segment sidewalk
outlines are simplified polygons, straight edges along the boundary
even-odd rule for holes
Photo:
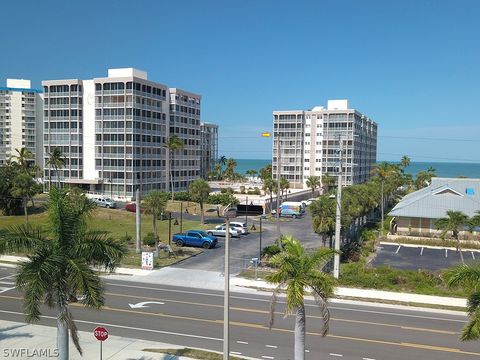
[[[224,290],[224,278],[222,273],[218,272],[199,270],[193,270],[169,267],[165,267],[157,270],[147,270],[128,268],[117,268],[114,274],[105,275],[106,280],[110,279],[148,283],[175,286],[195,288],[210,290]],[[448,297],[415,294],[356,288],[337,287],[335,291],[336,296],[341,298],[366,299],[374,301],[379,300],[440,306],[463,307],[467,307],[467,300],[462,298]],[[269,290],[275,287],[262,280],[254,280],[237,277],[230,278],[230,288],[232,292],[256,293],[259,290]],[[15,262],[21,260],[21,257],[9,256],[0,256],[0,261],[4,261]]]
[[[0,359],[6,358],[43,360],[55,358],[54,353],[56,346],[56,329],[51,327],[6,321],[0,319],[0,339],[2,351],[0,354]],[[186,357],[178,357],[166,354],[160,354],[142,351],[147,348],[164,349],[174,349],[183,347],[157,342],[146,341],[116,336],[109,336],[107,340],[103,342],[103,359],[108,360],[135,360],[139,359],[144,360],[194,360]],[[70,338],[69,356],[70,360],[98,359],[100,352],[100,345],[91,332],[79,331],[80,342],[83,352],[83,357],[78,353]]]

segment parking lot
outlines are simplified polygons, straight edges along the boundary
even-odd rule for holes
[[[410,270],[424,269],[432,271],[437,271],[454,266],[461,262],[460,253],[454,250],[423,247],[421,246],[415,247],[399,245],[389,245],[381,243],[377,251],[377,255],[371,264],[376,267],[383,265],[387,265],[396,268]],[[462,251],[465,262],[472,262],[480,260],[480,251]]]

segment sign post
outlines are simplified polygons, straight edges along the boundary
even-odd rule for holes
[[[93,333],[95,337],[99,342],[100,340],[100,360],[102,360],[102,347],[103,341],[105,341],[108,337],[108,332],[106,328],[102,327],[99,326],[94,329]]]
[[[142,252],[142,269],[153,270],[154,266],[153,252]]]

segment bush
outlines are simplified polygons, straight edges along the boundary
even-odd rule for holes
[[[274,244],[276,245],[270,245],[263,248],[261,254],[262,258],[265,257],[271,257],[281,252],[281,251],[278,245]]]
[[[234,192],[235,191],[231,188],[223,188],[221,189],[220,190],[221,194],[233,194]]]
[[[226,206],[230,204],[234,204],[232,205],[238,204],[238,199],[234,196],[230,194],[224,193],[219,194],[217,193],[218,194],[213,194],[208,196],[206,203],[211,204],[220,204],[224,206]]]
[[[155,246],[155,235],[151,232],[150,231],[143,239],[143,244],[149,246]]]
[[[191,197],[189,192],[185,191],[181,191],[183,192],[178,192],[174,193],[174,200],[181,201],[192,201]]]
[[[124,234],[126,235],[121,236],[119,239],[120,242],[124,244],[128,244],[132,242],[133,240],[132,236],[127,233]]]
[[[240,186],[240,194],[245,194],[246,189],[245,186],[241,185],[243,186]]]

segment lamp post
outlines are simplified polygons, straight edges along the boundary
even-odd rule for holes
[[[171,210],[169,213],[169,228],[168,237],[169,235],[168,240],[170,247],[171,245],[171,219],[172,221]]]
[[[181,206],[180,213],[180,233],[184,232],[183,231],[183,203],[181,200],[180,208]]]
[[[259,235],[259,261],[261,262],[262,245],[262,216],[260,216]]]
[[[111,182],[113,182],[112,178],[109,178],[108,180],[110,184],[110,199],[114,200],[113,199],[113,191],[112,186],[113,188],[113,183]]]

